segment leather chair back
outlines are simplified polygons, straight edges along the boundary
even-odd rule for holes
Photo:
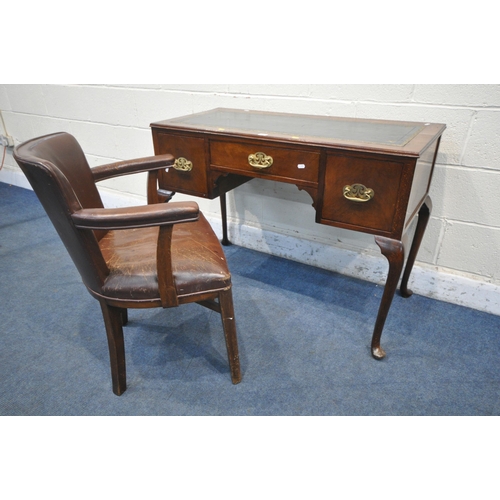
[[[83,231],[76,228],[71,218],[71,214],[83,208],[103,208],[102,200],[96,187],[90,167],[80,146],[74,137],[66,133],[58,133],[41,137],[27,142],[16,148],[14,156],[27,178],[53,224],[78,270],[86,286],[95,291],[100,291],[108,271],[97,242],[103,236],[97,231]]]

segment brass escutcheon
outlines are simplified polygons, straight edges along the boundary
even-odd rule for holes
[[[368,188],[361,184],[345,185],[343,189],[343,194],[345,198],[351,201],[358,202],[367,202],[373,199],[374,195],[374,189]]]
[[[263,169],[271,167],[273,163],[273,157],[269,156],[262,152],[257,152],[248,156],[248,161],[251,166],[256,168]]]
[[[192,170],[193,166],[192,162],[182,157],[178,157],[175,161],[173,166],[176,170],[184,172],[188,172]]]

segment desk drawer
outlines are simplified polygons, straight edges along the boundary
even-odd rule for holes
[[[202,196],[207,196],[207,174],[205,150],[205,140],[202,138],[187,137],[179,135],[174,135],[157,132],[155,139],[155,154],[171,153],[176,159],[176,165],[160,173],[159,180],[159,184],[161,188],[171,191]]]
[[[381,232],[391,233],[394,229],[394,224],[401,187],[401,182],[404,164],[400,162],[387,159],[375,159],[352,155],[334,154],[327,157],[324,188],[323,204],[321,218],[323,222],[359,230],[368,230],[367,232]]]
[[[234,143],[221,141],[212,141],[210,148],[212,167],[222,170],[229,170],[233,172],[257,177],[261,177],[313,186],[317,186],[318,181],[319,163],[320,154],[316,152],[276,147],[259,144]]]

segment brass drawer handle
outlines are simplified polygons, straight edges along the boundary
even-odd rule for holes
[[[248,156],[248,161],[251,166],[256,168],[263,169],[271,167],[273,163],[273,158],[261,152],[257,152]]]
[[[173,166],[176,170],[184,172],[188,172],[192,170],[193,166],[192,162],[182,157],[178,157],[175,161]]]
[[[343,189],[343,194],[345,198],[351,201],[358,202],[367,202],[373,199],[375,193],[373,189],[368,188],[361,184],[345,185]]]

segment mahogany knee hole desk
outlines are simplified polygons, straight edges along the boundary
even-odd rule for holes
[[[408,281],[432,208],[429,191],[441,137],[446,127],[442,124],[316,116],[217,108],[213,110],[151,124],[155,155],[170,153],[176,157],[173,167],[160,171],[157,177],[149,177],[148,196],[157,201],[168,201],[175,192],[212,199],[220,197],[223,234],[222,243],[228,245],[226,193],[254,177],[294,184],[311,195],[317,223],[373,234],[377,244],[389,263],[388,273],[372,336],[371,349],[373,357],[380,360],[386,356],[380,342],[385,321],[402,273],[400,291],[403,297],[409,297]],[[408,230],[415,217],[418,217],[413,239],[409,243]]]

